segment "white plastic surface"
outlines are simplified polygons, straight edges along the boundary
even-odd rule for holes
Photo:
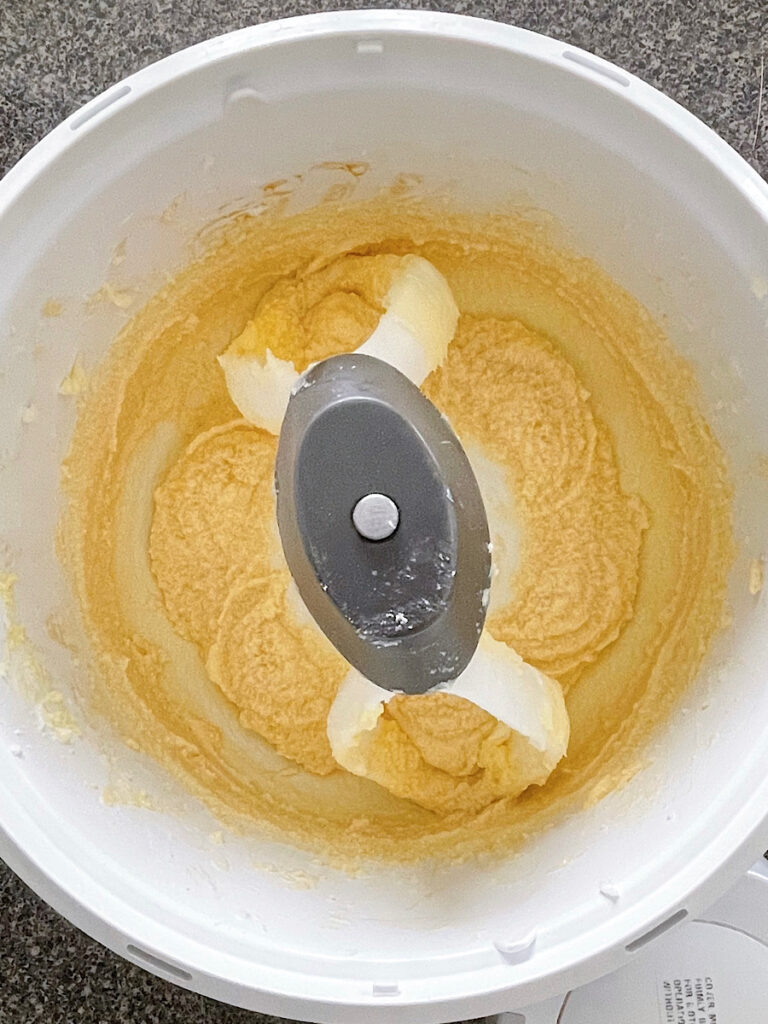
[[[568,993],[565,997],[521,1011],[521,1015],[500,1015],[497,1024],[764,1024],[768,1010],[768,872],[762,859],[713,909],[655,942],[627,965],[598,981]]]
[[[485,208],[509,199],[551,211],[575,248],[595,258],[659,317],[699,371],[714,426],[734,467],[738,552],[731,589],[734,625],[678,714],[657,737],[643,770],[621,791],[534,840],[517,856],[499,867],[386,870],[351,879],[285,847],[210,840],[219,827],[152,764],[125,750],[96,723],[86,724],[83,739],[66,746],[40,727],[37,713],[10,683],[0,682],[0,853],[57,910],[123,955],[181,984],[243,1006],[316,1021],[440,1022],[507,1010],[556,996],[629,961],[627,946],[684,908],[692,918],[737,879],[766,845],[768,806],[768,621],[766,597],[749,595],[749,562],[767,548],[768,483],[753,474],[757,455],[767,451],[768,188],[735,153],[685,111],[623,71],[551,40],[490,23],[444,15],[391,11],[322,15],[248,29],[185,51],[139,73],[74,114],[30,153],[0,185],[0,454],[0,535],[17,565],[20,613],[61,691],[69,693],[78,669],[48,634],[48,619],[67,599],[53,549],[59,464],[73,424],[74,404],[55,392],[78,352],[88,369],[102,357],[117,330],[184,257],[184,244],[199,226],[228,210],[264,202],[259,185],[311,171],[290,209],[316,201],[332,185],[353,185],[358,199],[402,173],[421,176],[423,189],[451,187],[457,198]],[[121,773],[173,814],[101,802],[101,792]],[[83,306],[109,275],[128,305]],[[366,160],[372,169],[359,179],[326,164]],[[48,298],[63,299],[62,316],[42,319],[39,311]],[[125,238],[124,260],[110,259]]]

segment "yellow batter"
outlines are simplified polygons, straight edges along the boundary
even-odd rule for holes
[[[537,229],[513,218],[460,216],[384,199],[345,208],[323,207],[289,219],[239,218],[211,250],[157,295],[119,337],[84,400],[64,478],[69,504],[62,524],[61,554],[72,575],[93,649],[93,696],[133,744],[162,760],[227,821],[252,820],[343,856],[364,853],[405,858],[430,853],[464,857],[479,850],[504,849],[576,803],[588,802],[633,773],[649,730],[669,713],[698,667],[720,618],[730,547],[729,496],[720,452],[698,410],[692,377],[646,312],[592,264],[548,245]],[[422,254],[446,277],[462,314],[445,362],[423,385],[463,441],[498,466],[514,495],[520,556],[488,620],[489,633],[563,685],[571,721],[569,754],[552,776],[519,793],[532,777],[528,742],[467,701],[443,694],[394,698],[387,706],[374,734],[371,756],[380,784],[347,774],[333,760],[325,727],[328,712],[348,665],[309,621],[293,591],[277,537],[272,486],[276,438],[242,420],[228,396],[216,357],[235,339],[242,350],[271,351],[303,368],[312,360],[362,344],[376,325],[397,256]]]

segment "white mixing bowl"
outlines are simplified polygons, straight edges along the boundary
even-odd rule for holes
[[[572,47],[499,24],[427,12],[358,12],[308,17],[251,28],[193,47],[128,78],[72,115],[22,160],[0,185],[0,537],[18,575],[18,612],[65,702],[79,670],[47,628],[67,594],[54,552],[59,462],[68,445],[76,408],[56,390],[78,352],[88,368],[103,356],[120,325],[186,256],[183,246],[201,224],[263,195],[259,187],[328,161],[369,162],[366,176],[326,167],[323,184],[358,181],[355,199],[403,171],[422,176],[421,189],[450,182],[459,200],[486,206],[509,199],[553,213],[574,248],[594,258],[665,323],[673,342],[698,368],[710,420],[732,462],[739,550],[730,587],[734,621],[679,713],[658,733],[642,770],[625,788],[539,837],[506,864],[347,877],[277,844],[255,850],[228,835],[219,847],[208,838],[218,825],[149,763],[121,747],[95,722],[69,745],[39,723],[59,704],[49,695],[41,708],[20,692],[26,669],[10,660],[0,690],[0,853],[55,909],[122,955],[187,987],[242,1006],[310,1020],[435,1022],[516,1008],[554,995],[623,964],[658,933],[713,901],[759,855],[768,837],[768,603],[748,590],[749,561],[766,549],[768,481],[755,470],[758,454],[768,451],[768,188],[728,146],[683,109],[628,74]],[[129,308],[82,302],[111,275],[140,293]],[[136,787],[183,810],[165,813],[136,806]],[[124,264],[109,257],[125,236],[132,240]],[[40,315],[48,299],[62,300],[61,316]],[[119,794],[125,772],[132,776],[133,794]],[[318,198],[300,189],[298,204]]]

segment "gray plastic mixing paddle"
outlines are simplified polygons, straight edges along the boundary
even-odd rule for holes
[[[353,353],[327,358],[306,372],[292,394],[282,426],[276,462],[277,519],[284,552],[303,601],[323,631],[344,657],[368,679],[387,689],[416,694],[458,676],[474,654],[484,623],[490,583],[491,559],[487,519],[479,489],[467,456],[445,418],[409,379],[382,360]]]

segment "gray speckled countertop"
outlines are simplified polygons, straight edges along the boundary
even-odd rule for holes
[[[246,25],[284,16],[350,7],[423,7],[492,18],[551,35],[615,61],[678,100],[720,133],[763,175],[768,174],[768,95],[760,111],[761,83],[768,51],[768,14],[764,0],[501,0],[430,3],[359,3],[301,0],[105,0],[0,0],[0,174],[10,168],[35,142],[77,107],[122,77],[184,46]],[[128,964],[75,929],[39,900],[0,861],[0,1024],[77,1024],[277,1024],[277,1019],[234,1009],[170,985]]]

